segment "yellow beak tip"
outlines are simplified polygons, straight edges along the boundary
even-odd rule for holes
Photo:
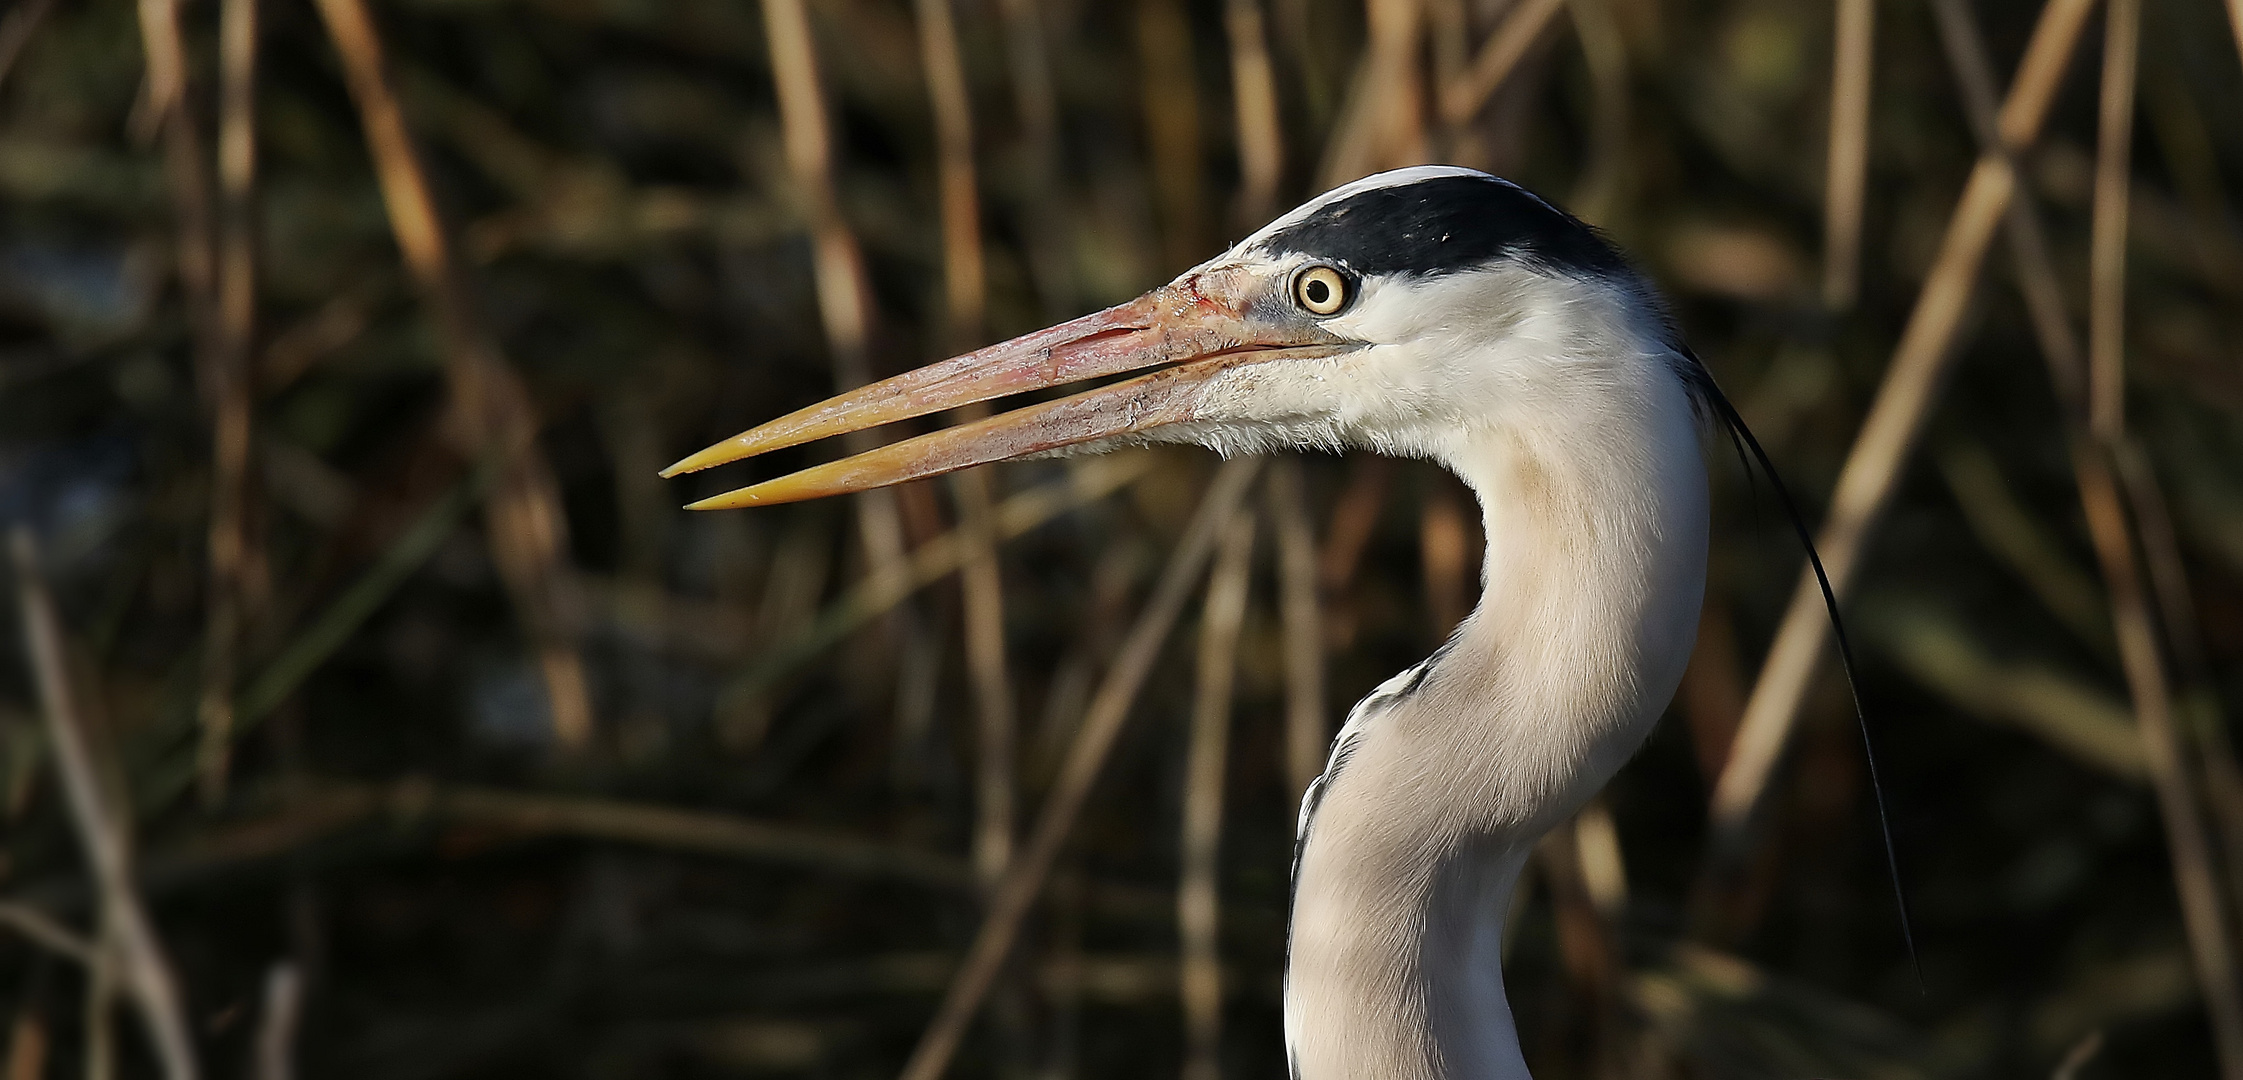
[[[737,509],[797,501],[797,499],[784,497],[783,491],[764,490],[771,486],[771,481],[722,493],[688,504],[684,509],[691,511]]]
[[[671,478],[681,474],[696,472],[756,456],[770,447],[749,442],[743,437],[737,437],[703,449],[676,462],[660,472],[661,478]]]
[[[663,478],[671,478],[682,474],[700,471],[722,462],[708,460],[713,456],[711,452],[715,447],[689,456],[674,463],[661,471],[659,475]]]

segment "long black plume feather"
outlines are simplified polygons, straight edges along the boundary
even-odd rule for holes
[[[1806,522],[1765,450],[1701,362],[1685,347],[1679,348],[1694,370],[1688,374],[1735,446],[1741,442],[1740,459],[1749,481],[1754,461],[1765,474],[1797,536],[1813,570],[1825,604],[1861,737],[1889,875],[1892,883],[1902,935],[1920,991],[1924,988],[1921,962],[1913,933],[1911,914],[1898,863],[1885,790],[1880,775],[1872,735],[1858,689],[1851,646],[1835,593]],[[1743,450],[1750,451],[1750,460],[1745,460]]]

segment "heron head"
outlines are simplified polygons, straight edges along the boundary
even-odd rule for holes
[[[851,391],[753,429],[681,460],[662,475],[692,472],[789,446],[1022,393],[1122,375],[1121,380],[913,438],[694,503],[696,510],[777,504],[925,478],[984,463],[1153,442],[1192,442],[1230,453],[1284,446],[1361,446],[1389,453],[1439,456],[1446,442],[1509,411],[1532,410],[1568,385],[1610,383],[1611,364],[1638,364],[1661,352],[1663,322],[1647,290],[1614,249],[1583,224],[1509,182],[1465,168],[1417,167],[1368,177],[1311,200],[1227,251],[1132,301]]]

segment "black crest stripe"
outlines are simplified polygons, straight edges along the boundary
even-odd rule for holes
[[[1361,191],[1339,198],[1268,234],[1257,246],[1271,255],[1303,254],[1336,262],[1365,275],[1436,276],[1470,269],[1502,257],[1523,259],[1555,269],[1593,276],[1627,272],[1626,260],[1591,227],[1514,184],[1486,174],[1447,174]]]

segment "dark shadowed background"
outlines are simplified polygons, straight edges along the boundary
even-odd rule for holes
[[[2230,741],[2243,689],[2243,245],[2232,186],[2243,171],[2239,29],[2208,0],[1431,0],[16,0],[0,14],[0,524],[11,533],[0,659],[0,1031],[5,1077],[539,1077],[894,1076],[923,1034],[1000,878],[1046,811],[1096,781],[950,1074],[1011,1079],[1283,1076],[1278,990],[1294,806],[1347,704],[1432,649],[1476,599],[1479,524],[1466,489],[1428,464],[1301,454],[1230,470],[1196,449],[1005,466],[847,501],[692,515],[682,503],[840,452],[822,444],[671,482],[654,474],[688,452],[851,385],[1131,297],[1325,186],[1391,165],[1450,160],[1507,174],[1607,230],[1670,295],[1677,321],[1771,452],[1839,577],[1922,967],[1903,944],[1854,718],[1775,489],[1711,444],[1717,535],[1698,652],[1671,714],[1598,803],[1544,844],[1514,906],[1507,975],[1528,1057],[1542,1079],[2242,1076],[2243,782]],[[1791,659],[1764,664],[1790,609]]]

